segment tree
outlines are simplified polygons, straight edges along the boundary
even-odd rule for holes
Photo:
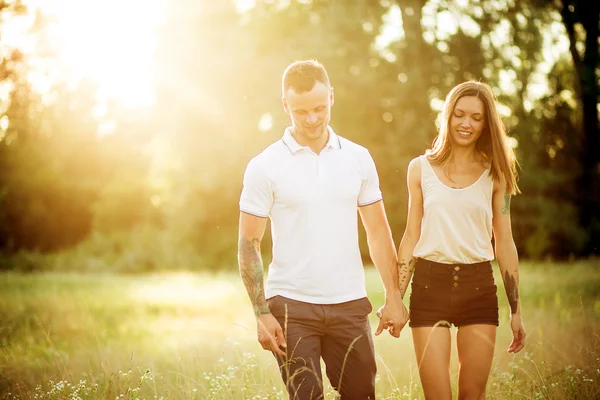
[[[582,106],[583,120],[582,144],[581,148],[582,172],[576,190],[580,195],[579,199],[580,223],[587,229],[589,234],[586,252],[598,253],[600,249],[600,162],[600,130],[598,114],[598,108],[600,92],[599,85],[599,72],[600,62],[599,47],[600,3],[596,1],[574,0],[562,0],[561,15],[569,38],[571,55],[577,80],[576,90]],[[580,43],[584,43],[583,57],[580,50]]]

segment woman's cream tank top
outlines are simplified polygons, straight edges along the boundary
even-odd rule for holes
[[[477,181],[468,187],[458,189],[449,187],[442,183],[435,173],[427,157],[423,154],[420,158],[421,170],[421,184],[423,195],[423,206],[424,210],[419,240],[413,252],[413,256],[441,263],[451,264],[456,263],[467,264],[490,260],[494,258],[492,243],[492,198],[494,182],[487,168]]]

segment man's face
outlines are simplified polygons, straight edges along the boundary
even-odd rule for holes
[[[329,123],[331,106],[333,105],[333,88],[317,81],[314,86],[310,91],[301,93],[296,93],[293,88],[289,88],[282,99],[285,112],[291,117],[296,136],[296,140],[301,144],[306,145],[313,141],[318,141],[323,135],[327,135],[327,127]]]

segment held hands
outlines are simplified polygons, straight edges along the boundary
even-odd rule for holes
[[[378,327],[375,333],[376,336],[382,333],[383,330],[388,330],[392,336],[398,338],[401,331],[408,321],[409,319],[409,313],[404,304],[399,292],[387,297],[384,305],[377,310],[377,315],[380,319]]]
[[[281,326],[274,316],[271,313],[257,316],[257,330],[258,340],[263,349],[271,351],[280,356],[285,357],[286,353],[281,349],[285,349],[287,346]]]
[[[513,336],[512,342],[509,346],[507,351],[510,353],[516,353],[520,351],[525,345],[525,341],[526,333],[522,322],[520,312],[515,314],[511,314],[511,321],[510,323]]]

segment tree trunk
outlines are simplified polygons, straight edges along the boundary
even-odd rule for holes
[[[600,3],[596,1],[570,0],[563,0],[562,18],[567,31],[570,43],[570,51],[572,56],[577,77],[578,88],[583,114],[583,131],[581,152],[582,174],[578,182],[580,222],[589,234],[586,253],[600,253],[600,133],[598,113],[598,97],[600,93],[596,76],[596,72],[599,62],[599,48],[598,44],[600,15]],[[576,47],[575,23],[581,23],[586,33],[585,44],[585,52],[582,60]]]

